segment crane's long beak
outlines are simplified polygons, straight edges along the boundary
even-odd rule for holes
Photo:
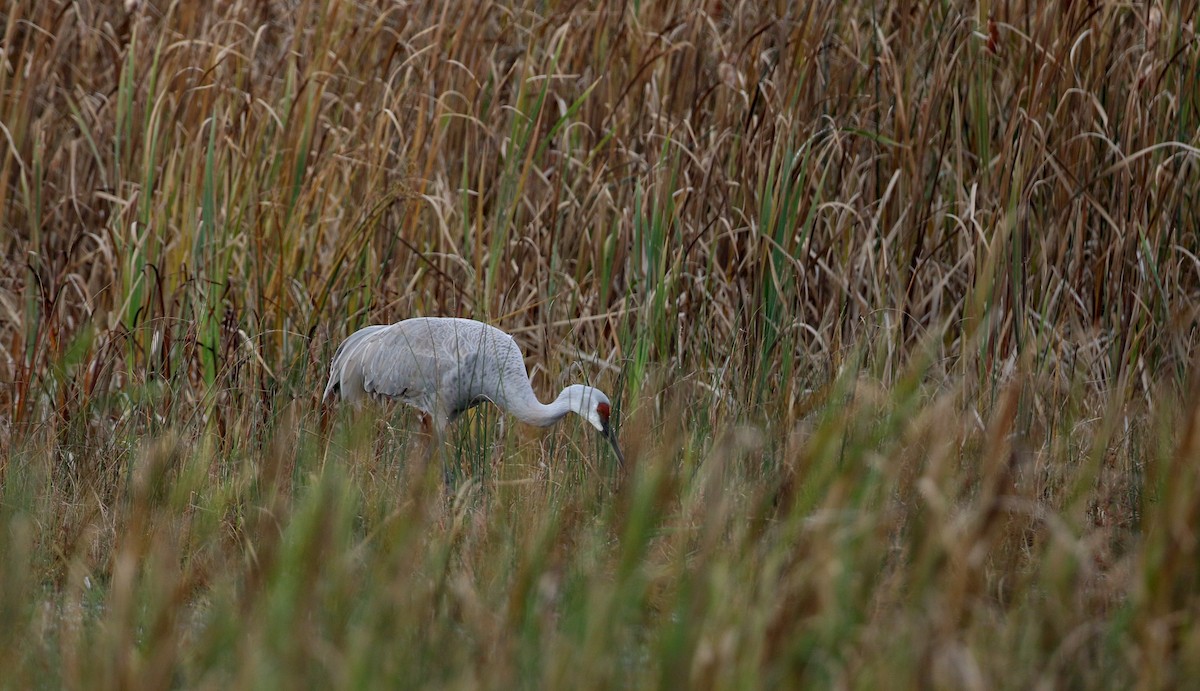
[[[605,423],[602,429],[602,435],[608,440],[611,445],[618,462],[619,467],[624,471],[625,465],[625,461],[624,456],[618,444],[615,432],[612,427]]]

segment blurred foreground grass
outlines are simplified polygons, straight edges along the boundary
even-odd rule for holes
[[[982,417],[963,410],[966,387],[930,394],[915,369],[891,387],[851,372],[834,383],[827,402],[789,428],[729,425],[713,439],[697,438],[685,417],[626,427],[635,467],[623,480],[591,465],[588,444],[547,457],[515,431],[495,446],[463,447],[494,472],[462,483],[451,501],[443,496],[440,471],[419,474],[405,443],[365,422],[346,421],[328,444],[318,436],[315,412],[297,404],[279,414],[263,447],[223,457],[210,436],[132,441],[110,498],[63,487],[75,481],[51,439],[31,439],[8,458],[3,499],[2,665],[12,686],[365,686],[536,687],[838,685],[904,687],[1173,685],[1194,677],[1198,642],[1193,612],[1199,568],[1194,553],[1200,413],[1177,400],[1145,419],[1114,408],[1097,419],[1067,409],[1054,432],[1035,440],[1013,429],[1029,382],[1016,376]]]

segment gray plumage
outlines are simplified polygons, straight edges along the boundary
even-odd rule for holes
[[[440,438],[446,426],[468,409],[488,400],[526,423],[542,427],[552,425],[571,411],[588,421],[609,440],[622,466],[623,458],[608,420],[612,407],[607,395],[591,386],[568,385],[552,404],[541,404],[532,389],[521,350],[510,335],[489,325],[464,318],[413,318],[390,325],[370,325],[350,335],[337,350],[331,363],[330,376],[323,399],[336,395],[346,402],[356,402],[365,398],[400,401],[428,413]]]

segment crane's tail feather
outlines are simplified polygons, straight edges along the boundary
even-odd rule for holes
[[[322,402],[328,401],[331,397],[339,389],[339,383],[335,377],[331,376],[330,380],[324,390],[322,398]]]

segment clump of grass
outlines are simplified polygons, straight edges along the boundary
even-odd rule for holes
[[[320,2],[90,5],[20,0],[0,11],[0,554],[0,666],[14,685],[445,685],[479,686],[750,685],[1028,686],[1173,685],[1195,674],[1196,354],[1200,91],[1196,3],[831,4],[800,7],[650,3],[593,7],[515,2],[481,7]],[[455,430],[457,495],[446,501],[405,411],[329,414],[316,399],[335,343],[358,326],[420,314],[476,316],[514,332],[529,354],[535,389],[545,393],[582,378],[613,392],[632,470],[623,477],[581,425],[531,433],[484,409]]]

